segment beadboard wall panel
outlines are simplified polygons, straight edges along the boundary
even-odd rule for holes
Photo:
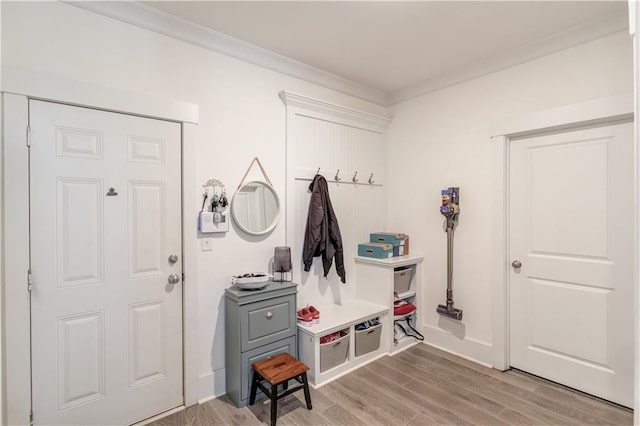
[[[375,125],[370,122],[358,121],[337,112],[332,106],[319,110],[316,103],[313,111],[304,107],[287,105],[287,194],[286,198],[287,244],[291,247],[295,281],[299,283],[298,306],[310,304],[321,307],[355,297],[355,264],[353,259],[357,252],[358,243],[368,241],[369,233],[385,229],[386,223],[386,167],[383,131],[389,121],[381,116]],[[343,241],[346,276],[346,283],[342,284],[333,264],[328,276],[324,277],[321,257],[314,258],[310,272],[304,272],[302,254],[310,197],[309,186],[318,169],[328,182],[330,198],[339,223]],[[352,179],[357,170],[358,184],[353,184]],[[335,176],[339,169],[340,182],[335,182]],[[368,184],[372,172],[374,184]]]

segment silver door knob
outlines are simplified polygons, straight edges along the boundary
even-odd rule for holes
[[[168,259],[169,264],[173,265],[174,264],[178,261],[178,256],[174,254],[173,254],[169,256]]]
[[[516,268],[521,268],[522,264],[519,260],[516,260],[512,262],[512,267],[518,269]]]
[[[180,278],[178,274],[173,273],[168,276],[168,282],[171,284],[175,284],[179,282],[180,280]]]

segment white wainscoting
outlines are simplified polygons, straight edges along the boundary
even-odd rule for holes
[[[295,282],[299,283],[298,306],[309,304],[320,306],[336,303],[355,297],[355,263],[353,259],[357,252],[357,244],[368,240],[370,232],[386,230],[386,166],[383,134],[390,122],[389,118],[376,116],[283,91],[281,97],[287,106],[286,193],[286,244],[291,247]],[[346,275],[346,284],[341,283],[333,265],[327,278],[323,278],[323,268],[321,258],[316,258],[310,271],[303,272],[302,254],[310,195],[308,188],[319,167],[323,176],[328,180],[330,196],[342,234]],[[353,184],[352,179],[356,170],[359,183]],[[333,182],[339,168],[341,181]],[[372,172],[375,185],[367,183]]]

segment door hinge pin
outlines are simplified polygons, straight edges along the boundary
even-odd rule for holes
[[[26,143],[27,147],[31,147],[31,130],[29,125],[27,125],[26,132]]]
[[[28,291],[31,292],[32,290],[32,273],[30,269],[27,271],[27,275]]]

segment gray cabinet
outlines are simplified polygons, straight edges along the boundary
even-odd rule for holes
[[[257,361],[286,351],[297,358],[296,284],[288,282],[281,283],[271,282],[263,290],[243,290],[234,285],[225,291],[226,388],[231,400],[240,408],[248,403],[252,371],[251,365]]]

